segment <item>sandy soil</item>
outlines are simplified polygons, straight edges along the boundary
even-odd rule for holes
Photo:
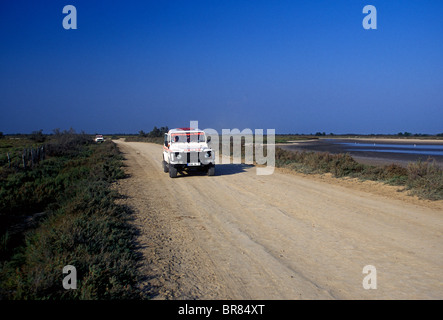
[[[141,230],[138,237],[143,260],[142,270],[147,277],[141,286],[153,299],[443,299],[443,203],[418,200],[392,187],[372,182],[364,183],[350,179],[336,179],[329,176],[308,176],[280,170],[269,176],[257,176],[255,167],[240,165],[216,165],[216,176],[211,177],[200,174],[181,176],[173,180],[161,168],[161,146],[147,143],[125,142],[118,140],[117,144],[125,157],[126,170],[130,177],[119,181],[116,187],[126,198],[121,200],[135,210],[134,224]],[[377,271],[377,289],[368,290],[363,288],[362,282],[365,276],[362,272],[364,265],[374,265]]]

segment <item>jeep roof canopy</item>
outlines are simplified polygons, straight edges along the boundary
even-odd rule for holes
[[[171,142],[189,142],[193,141],[194,142],[201,141],[201,142],[205,141],[205,132],[202,130],[194,128],[177,128],[173,129],[171,129],[168,133],[171,137]]]
[[[170,129],[168,133],[168,134],[179,133],[204,133],[204,131],[197,128],[176,128],[174,129]]]

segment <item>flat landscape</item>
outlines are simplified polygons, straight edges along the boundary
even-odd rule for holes
[[[443,254],[443,201],[421,200],[398,191],[399,187],[390,186],[377,182],[333,178],[329,175],[305,175],[284,169],[276,169],[273,175],[257,176],[255,167],[238,164],[221,164],[216,166],[216,175],[211,177],[201,174],[184,175],[172,180],[162,169],[161,160],[162,145],[120,140],[115,140],[124,157],[125,171],[128,177],[117,181],[114,186],[123,196],[118,201],[132,208],[135,213],[133,223],[138,229],[138,249],[142,256],[142,271],[145,277],[140,285],[141,289],[153,299],[443,299]],[[365,276],[362,271],[367,264],[377,269],[377,289],[368,290],[363,288],[362,282]]]
[[[409,300],[435,300],[443,300],[443,0],[370,1],[134,1],[45,1],[3,1],[0,12],[0,106],[0,305],[3,301],[66,300],[110,301],[115,308],[127,311],[117,301],[136,301],[145,314],[172,318],[229,315],[277,319],[300,312],[298,300]],[[32,303],[28,309],[35,316],[37,303]],[[16,314],[17,304],[11,302],[11,310]]]
[[[301,141],[295,141],[290,143],[278,144],[279,148],[292,151],[308,151],[327,152],[335,154],[342,153],[348,153],[357,161],[364,164],[373,165],[389,165],[393,163],[405,167],[411,162],[432,160],[436,162],[439,166],[443,167],[443,140],[433,139],[422,139],[366,138],[343,138],[333,139],[330,138],[326,139],[317,139]]]

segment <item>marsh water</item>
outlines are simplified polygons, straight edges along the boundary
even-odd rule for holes
[[[345,149],[349,151],[383,152],[394,153],[402,153],[422,155],[437,156],[443,156],[443,144],[439,145],[425,144],[401,144],[375,143],[350,142],[330,141],[333,139],[328,139],[330,142],[339,144],[344,146]]]
[[[311,151],[337,153],[348,153],[360,162],[370,164],[385,164],[396,163],[402,165],[406,165],[410,162],[421,161],[434,161],[443,167],[443,143],[439,142],[425,141],[416,142],[404,141],[398,142],[370,140],[346,139],[319,139],[316,141],[310,141],[278,146],[284,149],[296,151]]]

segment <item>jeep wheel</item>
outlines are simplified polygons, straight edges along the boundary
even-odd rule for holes
[[[170,166],[169,169],[169,175],[172,179],[173,178],[177,177],[177,168],[176,168],[172,166]]]
[[[166,162],[167,161],[162,160],[163,169],[166,174],[169,170],[168,166]]]
[[[214,176],[215,174],[215,166],[212,166],[208,168],[208,176]]]

